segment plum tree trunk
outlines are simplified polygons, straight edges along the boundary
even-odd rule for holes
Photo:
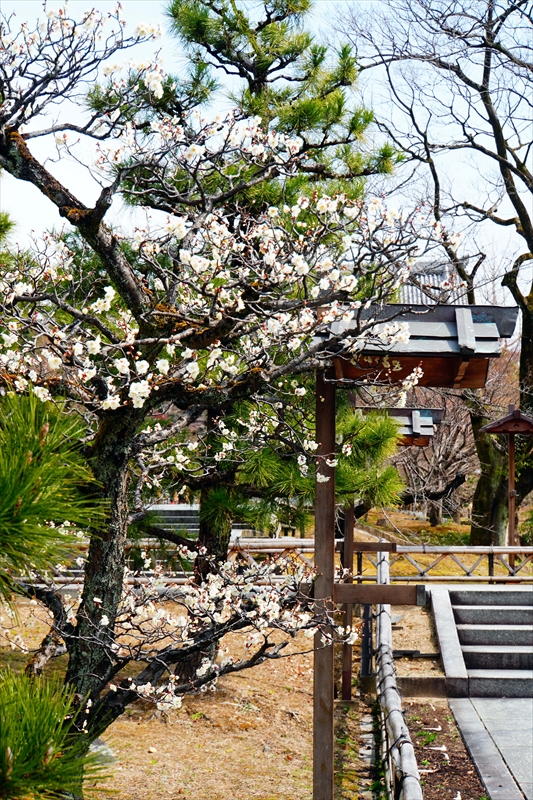
[[[106,682],[109,665],[100,641],[108,637],[113,629],[122,592],[125,561],[125,550],[128,528],[128,475],[127,468],[131,442],[137,426],[136,415],[126,409],[107,418],[103,421],[94,443],[90,459],[95,477],[102,485],[103,494],[109,499],[109,518],[103,530],[95,531],[91,536],[86,566],[83,593],[77,616],[76,633],[66,641],[69,657],[66,681],[74,686],[78,695],[85,696],[98,689]]]

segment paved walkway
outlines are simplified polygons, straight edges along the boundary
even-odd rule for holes
[[[449,704],[471,756],[476,765],[491,800],[533,800],[533,698],[474,698],[449,698]]]

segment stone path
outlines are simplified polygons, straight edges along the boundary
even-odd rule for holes
[[[450,698],[449,703],[468,750],[479,772],[491,800],[533,800],[533,698],[473,698]]]

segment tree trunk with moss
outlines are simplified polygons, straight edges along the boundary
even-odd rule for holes
[[[109,666],[104,649],[96,646],[96,638],[107,636],[113,628],[122,594],[125,562],[125,551],[128,529],[128,465],[131,443],[138,424],[137,416],[129,408],[105,419],[92,447],[91,463],[95,477],[101,484],[103,493],[109,500],[109,517],[106,527],[91,536],[85,571],[82,599],[78,614],[75,634],[67,639],[69,662],[66,679],[82,697],[101,689],[102,682],[106,683]],[[101,619],[107,616],[107,624],[101,625]]]
[[[496,437],[479,433],[480,428],[491,421],[476,408],[470,410],[477,452],[482,470],[474,495],[472,507],[472,520],[470,542],[472,546],[504,545],[506,541],[508,518],[508,451]]]
[[[433,527],[435,527],[443,524],[442,505],[441,499],[436,501],[429,501],[428,506],[428,512],[427,514],[429,523]]]

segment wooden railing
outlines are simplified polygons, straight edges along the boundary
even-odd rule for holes
[[[386,547],[390,553],[390,579],[392,583],[428,582],[491,583],[533,583],[533,547],[489,547],[409,545],[354,542],[355,567],[352,580],[356,583],[376,583],[378,578],[378,547]],[[314,565],[314,539],[303,539],[288,537],[274,539],[242,538],[230,542],[228,549],[228,559],[232,561],[239,560],[252,567],[258,567],[266,559],[280,559],[280,569],[282,573],[291,562],[295,567],[302,565],[312,569]],[[163,563],[176,552],[171,546],[166,546],[164,552],[157,541],[146,539],[129,546],[147,551],[155,563]],[[79,584],[83,579],[83,570],[73,569],[65,573],[56,573],[54,579],[59,585]],[[165,578],[168,583],[183,584],[190,578],[189,574],[176,566],[174,573]],[[149,578],[150,570],[135,577],[137,581]],[[284,580],[281,574],[272,580]]]
[[[461,546],[401,545],[392,544],[390,554],[391,582],[408,582],[412,581],[435,582],[467,582],[510,583],[533,582],[533,547]],[[370,553],[364,551],[364,545],[356,543],[357,563],[354,579],[363,582],[376,581],[378,559]]]
[[[380,710],[382,734],[382,750],[381,757],[385,771],[387,795],[392,800],[423,800],[423,796],[413,744],[403,714],[399,691],[397,686],[394,665],[392,639],[391,606],[379,604],[376,608],[376,647],[375,651],[376,671],[376,692]],[[377,553],[377,583],[387,585],[390,581],[388,552]]]
[[[469,582],[510,583],[533,582],[533,547],[496,547],[409,545],[389,543],[390,561],[390,582]],[[238,539],[229,546],[228,557],[232,560],[241,558],[252,565],[257,565],[264,557],[289,556],[309,567],[313,566],[314,540],[286,537],[282,539]],[[377,582],[378,557],[373,549],[384,544],[361,542],[353,542],[356,561],[353,578],[357,582]]]

